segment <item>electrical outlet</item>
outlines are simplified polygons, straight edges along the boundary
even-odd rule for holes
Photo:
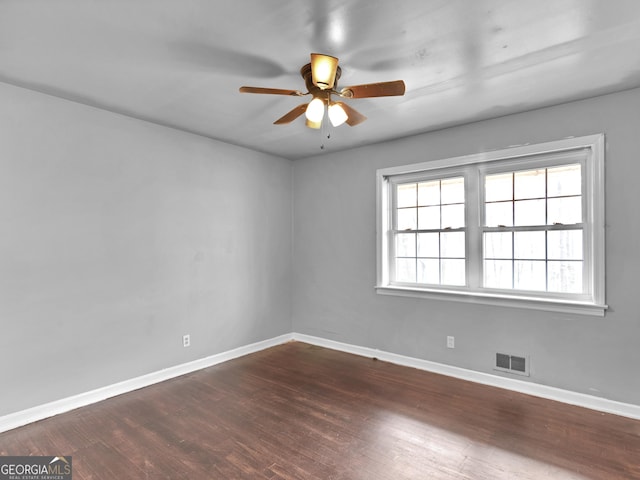
[[[183,342],[183,347],[189,347],[190,345],[190,335],[188,334],[184,334],[182,338]]]
[[[447,336],[447,348],[451,349],[455,348],[455,340],[454,336]]]

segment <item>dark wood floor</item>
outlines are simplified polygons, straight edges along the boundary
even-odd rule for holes
[[[73,455],[73,479],[346,479],[379,480],[423,479],[555,479],[640,479],[640,422],[619,417],[304,344],[289,343],[1,434],[0,455]]]

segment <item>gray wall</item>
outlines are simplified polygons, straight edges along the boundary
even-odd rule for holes
[[[286,333],[291,331],[290,295],[291,251],[291,162],[36,93],[0,84],[0,386],[0,416]],[[183,333],[191,334],[192,346],[184,349],[180,341]]]
[[[292,162],[35,93],[0,84],[0,367],[0,416],[293,331],[490,373],[496,350],[531,355],[531,381],[640,405],[640,383],[635,369],[640,363],[640,316],[637,303],[640,231],[636,183],[640,173],[640,156],[636,151],[640,118],[640,89],[343,152]],[[375,295],[375,170],[379,168],[600,132],[607,134],[607,302],[611,307],[605,318],[580,316]],[[456,349],[445,348],[445,335],[456,335]],[[182,333],[192,334],[192,348],[181,347]],[[291,201],[293,195],[293,240],[292,246]]]
[[[471,124],[381,144],[294,162],[294,226],[293,329],[297,332],[479,371],[492,373],[495,351],[530,355],[531,376],[528,381],[640,405],[640,317],[638,288],[640,267],[640,217],[638,206],[640,115],[640,89]],[[517,144],[536,143],[602,132],[606,134],[606,272],[608,312],[604,318],[377,295],[374,289],[376,278],[375,171],[379,168],[439,159],[497,149]],[[456,349],[446,349],[446,335],[455,335]]]

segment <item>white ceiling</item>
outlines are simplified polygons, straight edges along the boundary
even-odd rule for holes
[[[640,0],[365,0],[0,0],[0,81],[292,159],[334,151],[619,90],[640,86]],[[340,86],[404,79],[407,89],[405,96],[346,101],[369,119],[358,126],[327,127],[324,131],[305,128],[303,116],[289,125],[277,126],[272,122],[307,99],[283,96],[240,94],[237,89],[243,85],[305,90],[299,69],[308,62],[311,51],[339,56],[342,73]]]

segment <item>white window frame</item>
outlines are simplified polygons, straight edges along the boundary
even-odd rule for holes
[[[377,277],[376,292],[381,294],[428,298],[432,299],[485,304],[569,313],[604,316],[607,306],[605,302],[605,221],[604,162],[605,140],[604,134],[581,136],[539,144],[519,146],[500,150],[382,169],[377,170]],[[523,168],[534,159],[580,151],[587,153],[583,165],[583,189],[582,193],[585,223],[584,261],[586,293],[579,297],[547,292],[532,293],[515,290],[502,290],[484,289],[473,280],[479,277],[469,269],[477,269],[482,255],[481,239],[483,207],[483,186],[479,180],[483,173],[494,171],[498,165],[510,164],[515,169]],[[390,274],[393,264],[392,228],[393,224],[393,187],[398,181],[412,178],[441,177],[460,175],[461,171],[465,176],[466,193],[465,198],[467,245],[467,285],[462,287],[409,285],[390,283]]]

